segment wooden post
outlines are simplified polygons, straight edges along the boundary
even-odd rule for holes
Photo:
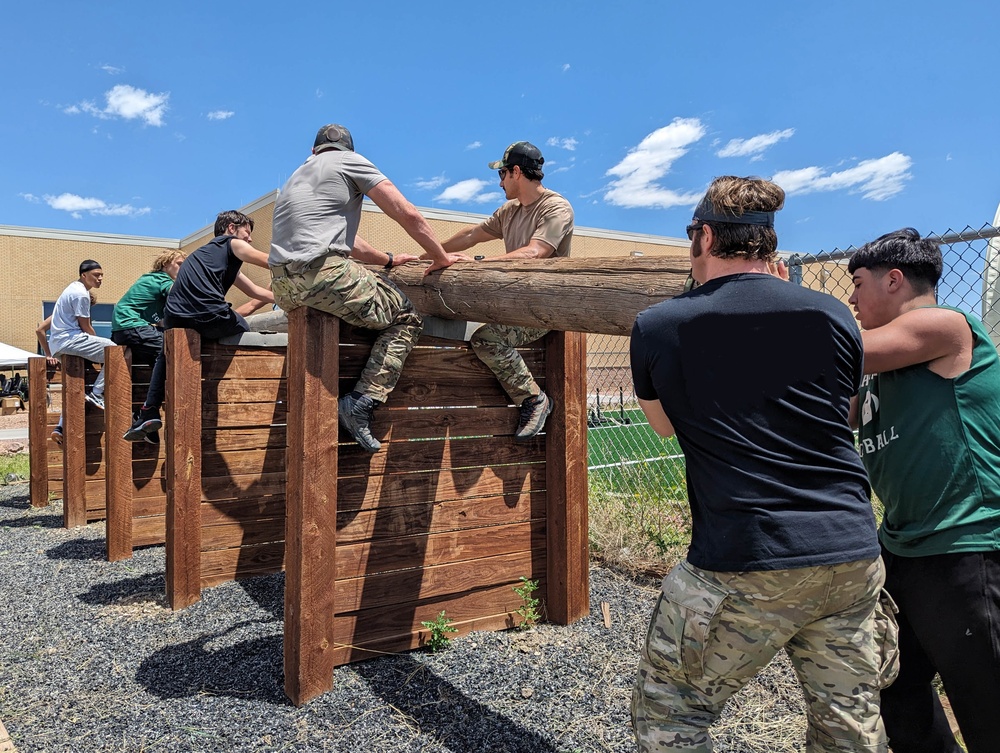
[[[30,469],[30,498],[32,507],[43,507],[49,504],[48,464],[47,397],[47,365],[45,357],[28,358],[29,402],[29,447]]]
[[[289,313],[287,388],[290,397],[287,421],[287,476],[286,497],[284,673],[286,694],[297,706],[332,688],[335,646],[334,621],[338,444],[339,319],[311,308],[303,307]]]
[[[167,492],[166,513],[166,596],[172,609],[181,609],[199,600],[201,589],[201,462],[202,389],[200,356],[201,338],[196,331],[185,329],[169,329],[164,334],[166,362],[165,423]]]
[[[105,347],[105,410],[106,430],[105,435],[106,457],[106,544],[108,561],[116,561],[132,557],[132,520],[133,516],[132,473],[132,444],[121,438],[131,425],[132,405],[132,384],[129,358],[125,346]]]
[[[546,613],[551,621],[567,625],[589,614],[589,570],[586,392],[586,337],[580,333],[552,332],[546,338],[546,391],[555,406],[546,424],[547,551],[547,584]]]
[[[63,446],[64,482],[63,517],[64,527],[69,528],[86,525],[87,517],[85,483],[86,465],[85,371],[87,362],[82,357],[65,355],[62,358],[63,399],[62,410],[64,435]]]

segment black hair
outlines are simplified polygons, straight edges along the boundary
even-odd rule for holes
[[[94,260],[90,259],[86,259],[80,263],[79,268],[79,275],[82,275],[87,272],[91,271],[95,269],[102,269],[101,264]]]
[[[227,227],[231,224],[237,228],[247,226],[252,232],[254,225],[253,219],[246,215],[236,210],[230,210],[219,213],[214,228],[214,237],[218,237],[226,234]]]
[[[875,240],[865,244],[855,252],[848,264],[848,269],[851,274],[862,267],[880,275],[892,269],[899,269],[918,292],[922,293],[934,289],[940,279],[943,268],[943,260],[939,241],[928,238],[921,238],[916,229],[907,227],[881,236]]]

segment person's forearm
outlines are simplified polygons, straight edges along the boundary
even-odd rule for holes
[[[442,243],[442,247],[446,253],[458,253],[467,250],[476,244],[473,238],[473,229],[469,229],[456,234]]]
[[[53,358],[52,354],[46,337],[44,331],[40,330],[36,330],[36,337],[40,347],[46,358]]]

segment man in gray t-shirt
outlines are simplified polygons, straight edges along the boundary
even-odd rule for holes
[[[574,217],[571,205],[563,196],[542,186],[544,159],[537,147],[525,140],[510,144],[501,160],[489,163],[490,169],[498,169],[501,184],[508,200],[488,219],[479,225],[459,232],[443,244],[446,252],[460,252],[480,243],[498,239],[503,239],[506,253],[502,258],[527,259],[569,256],[574,226]],[[541,431],[552,408],[551,401],[538,385],[517,349],[543,337],[549,330],[492,324],[480,327],[469,340],[476,354],[492,371],[511,399],[520,409],[519,421],[514,433],[515,440],[522,441],[530,439]]]
[[[371,162],[355,152],[351,133],[343,126],[331,123],[318,130],[310,158],[291,175],[275,202],[271,250],[268,261],[272,274],[272,288],[277,304],[287,312],[304,305],[330,313],[352,325],[380,331],[361,376],[353,391],[339,400],[339,422],[367,452],[377,452],[381,446],[370,430],[374,409],[384,402],[397,383],[404,361],[422,332],[422,322],[408,298],[385,276],[372,273],[361,264],[378,264],[387,269],[419,258],[409,254],[392,255],[375,249],[358,235],[363,199],[366,195],[417,242],[432,261],[425,273],[447,267],[465,256],[445,253],[425,218]]]

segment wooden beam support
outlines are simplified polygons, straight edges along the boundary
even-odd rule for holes
[[[547,571],[546,615],[550,621],[566,625],[589,614],[589,566],[586,380],[586,339],[581,333],[552,332],[547,335],[546,392],[554,402],[553,412],[546,423]]]
[[[106,457],[106,548],[108,561],[116,561],[132,557],[133,524],[132,444],[121,438],[131,425],[132,415],[132,388],[130,354],[127,348],[121,346],[105,347],[105,412],[106,430],[105,435]]]
[[[295,396],[288,408],[286,465],[287,469],[285,550],[284,668],[286,696],[297,706],[332,688],[336,646],[334,631],[336,559],[338,448],[339,319],[317,310],[304,307],[292,311],[288,318],[287,383],[289,394]]]
[[[167,491],[166,530],[166,596],[172,609],[182,609],[200,600],[201,538],[201,439],[202,393],[200,356],[201,338],[197,332],[187,329],[170,329],[165,332],[166,374],[165,428]]]
[[[63,393],[62,410],[64,437],[62,448],[64,471],[63,516],[64,527],[71,528],[87,524],[86,481],[85,391],[86,360],[81,357],[65,355],[61,357],[62,365]]]
[[[28,358],[29,408],[30,498],[32,507],[43,507],[49,504],[48,464],[47,387],[47,363],[44,357]]]

